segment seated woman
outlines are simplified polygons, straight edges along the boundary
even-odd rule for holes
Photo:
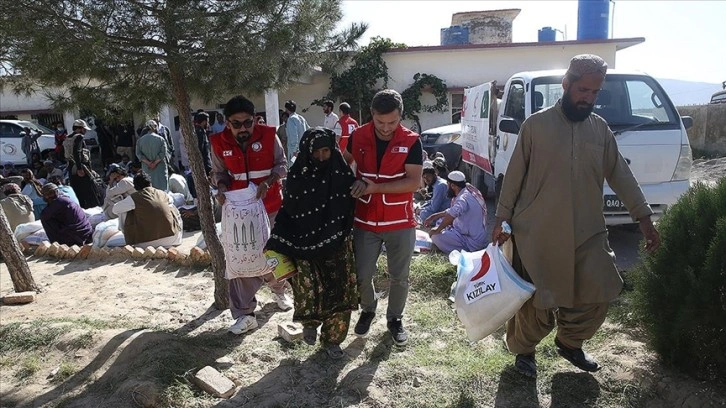
[[[113,212],[118,216],[125,214],[126,218],[121,229],[123,233],[127,244],[143,247],[151,246],[156,247],[160,246],[165,247],[181,245],[183,231],[181,218],[179,212],[173,205],[171,197],[164,191],[151,186],[151,178],[144,171],[134,177],[133,182],[136,191],[117,203],[113,205]]]
[[[278,213],[266,247],[294,259],[299,272],[289,280],[293,289],[295,310],[293,320],[304,324],[303,340],[312,346],[317,341],[317,328],[321,325],[321,341],[330,357],[336,360],[345,356],[339,345],[346,339],[352,310],[358,309],[358,297],[352,245],[352,229],[355,200],[350,194],[350,188],[355,180],[354,175],[336,146],[336,135],[332,130],[318,127],[309,129],[303,134],[297,159],[288,172],[282,207]]]

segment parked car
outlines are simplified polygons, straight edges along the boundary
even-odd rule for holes
[[[48,152],[52,151],[55,147],[54,131],[45,127],[28,121],[14,120],[0,120],[0,163],[5,163],[10,162],[16,165],[27,165],[26,155],[22,150],[22,139],[25,132],[23,128],[28,127],[34,132],[40,131],[42,134],[37,140],[41,153],[41,158],[47,157]]]
[[[717,92],[712,95],[710,102],[710,104],[722,104],[726,103],[726,81],[722,82],[723,90]]]
[[[444,153],[448,169],[453,170],[457,169],[461,160],[461,155],[462,147],[459,140],[461,135],[461,123],[453,124],[429,129],[420,134],[423,147],[430,159],[438,152]]]

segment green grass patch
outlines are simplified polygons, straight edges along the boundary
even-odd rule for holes
[[[37,355],[32,355],[25,358],[22,362],[19,368],[15,374],[15,377],[20,380],[22,380],[30,377],[40,370],[42,367],[41,362]]]
[[[42,321],[35,321],[28,323],[12,323],[0,327],[0,353],[5,353],[13,351],[32,351],[49,347],[57,340],[60,335],[70,330],[70,326],[51,326]]]
[[[78,369],[75,365],[70,362],[66,361],[62,361],[59,367],[58,371],[51,381],[56,384],[61,383],[68,379],[78,371]]]

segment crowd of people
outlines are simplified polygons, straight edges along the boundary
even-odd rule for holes
[[[493,231],[487,232],[487,207],[480,190],[468,183],[462,171],[449,171],[442,156],[427,157],[418,134],[401,125],[403,106],[401,95],[390,89],[379,91],[370,102],[370,122],[358,126],[347,103],[339,104],[339,117],[330,101],[323,102],[324,126],[311,129],[293,101],[286,101],[280,127],[266,125],[249,99],[235,95],[212,122],[203,110],[194,115],[195,132],[212,192],[218,204],[234,215],[222,218],[223,244],[228,261],[247,249],[260,250],[257,225],[238,222],[246,216],[236,207],[242,191],[261,207],[264,249],[290,257],[299,271],[288,280],[278,281],[267,267],[227,276],[230,281],[230,310],[235,321],[228,330],[238,335],[259,327],[255,316],[256,294],[264,283],[269,285],[281,310],[294,309],[293,320],[303,324],[303,341],[312,345],[320,342],[332,359],[345,357],[340,347],[348,333],[353,311],[361,310],[353,332],[365,337],[376,320],[379,295],[374,286],[378,259],[385,251],[389,286],[385,318],[390,336],[396,346],[406,346],[409,337],[403,323],[409,288],[410,265],[419,228],[428,231],[434,246],[443,253],[459,250],[472,252],[510,240],[514,245],[514,270],[537,287],[536,293],[507,324],[506,344],[516,356],[515,367],[523,375],[536,376],[535,346],[555,327],[557,352],[581,370],[596,371],[601,367],[581,347],[603,323],[608,304],[623,288],[608,242],[602,212],[602,190],[605,179],[626,204],[646,238],[648,251],[658,249],[659,237],[650,219],[652,212],[604,120],[591,114],[608,65],[596,55],[581,55],[573,58],[562,84],[565,95],[552,107],[538,112],[525,121],[501,190]],[[2,191],[7,197],[1,201],[12,226],[39,218],[53,241],[82,244],[90,239],[91,230],[80,209],[99,205],[110,220],[118,216],[129,244],[177,246],[181,238],[181,219],[166,191],[187,188],[184,178],[174,173],[167,131],[153,118],[148,120],[140,138],[129,146],[118,144],[119,160],[107,169],[108,185],[103,192],[89,163],[82,135],[89,128],[83,120],[75,120],[65,156],[68,165],[63,173],[49,160],[37,173],[25,168],[12,182],[14,167],[5,165]],[[75,194],[75,199],[62,191],[66,178]],[[563,149],[550,149],[551,145],[568,145]],[[557,240],[548,239],[555,232]]]

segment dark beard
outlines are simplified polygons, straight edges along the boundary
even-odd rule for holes
[[[448,198],[452,198],[456,197],[456,192],[451,188],[449,188],[447,192],[447,196]]]
[[[581,122],[588,118],[594,109],[594,105],[588,103],[587,107],[579,107],[574,103],[572,102],[569,91],[566,91],[562,97],[562,109],[564,114],[570,121],[577,122]]]

